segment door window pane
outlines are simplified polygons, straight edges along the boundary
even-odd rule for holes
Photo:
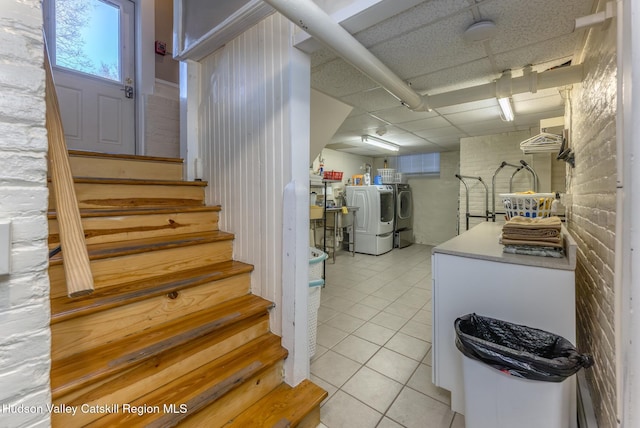
[[[118,6],[98,0],[55,0],[55,62],[57,66],[115,81],[121,82],[120,27],[120,11]]]

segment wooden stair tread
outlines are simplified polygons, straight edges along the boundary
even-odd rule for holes
[[[253,266],[238,261],[227,261],[200,268],[193,269],[152,278],[134,281],[98,290],[91,295],[70,299],[66,295],[51,299],[51,325],[76,317],[109,309],[153,297],[179,291],[184,289],[202,284],[219,280],[244,273],[248,273],[253,270]]]
[[[171,381],[129,403],[133,406],[158,406],[161,410],[166,403],[185,404],[189,412],[181,413],[148,412],[141,415],[123,412],[109,414],[86,426],[136,426],[156,427],[175,426],[181,421],[212,403],[231,391],[250,378],[266,370],[287,356],[287,351],[280,344],[280,337],[270,334],[264,336],[236,349],[221,357],[204,365],[182,377]]]
[[[221,205],[215,205],[213,206],[174,206],[152,207],[136,207],[120,209],[114,209],[110,208],[102,209],[80,209],[80,214],[82,218],[93,217],[126,216],[133,215],[143,215],[166,214],[193,212],[221,212]],[[56,210],[48,210],[48,219],[52,220],[57,218],[57,214]]]
[[[75,184],[108,184],[131,185],[150,185],[173,186],[179,186],[206,187],[209,183],[205,181],[193,181],[171,180],[161,180],[139,179],[111,178],[80,177],[79,177],[74,176],[73,179]],[[52,181],[49,177],[48,182]]]
[[[164,236],[119,242],[113,242],[87,245],[90,260],[96,260],[127,255],[144,253],[146,252],[207,243],[232,240],[234,239],[234,235],[230,233],[219,231],[212,231],[212,232],[188,234],[176,235],[168,237]],[[50,258],[50,266],[62,264],[64,251]]]
[[[327,397],[327,392],[309,380],[303,380],[300,384],[293,388],[284,383],[250,407],[224,426],[224,428],[242,428],[250,426],[256,428],[289,427],[296,427],[301,420]]]
[[[53,396],[60,396],[91,382],[98,380],[124,369],[141,363],[171,349],[185,345],[199,338],[245,320],[266,313],[274,304],[255,295],[246,295],[220,304],[208,309],[197,312],[166,322],[158,324],[152,328],[125,337],[118,341],[106,343],[99,347],[52,361],[51,374],[51,387]]]
[[[96,152],[85,151],[75,150],[68,150],[69,155],[75,156],[96,157],[105,158],[122,159],[126,159],[144,161],[168,162],[173,163],[183,163],[183,159],[178,158],[162,157],[150,156],[142,155],[120,154],[112,154]]]

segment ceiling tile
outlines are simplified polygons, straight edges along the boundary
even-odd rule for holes
[[[440,116],[434,116],[429,118],[408,122],[402,123],[398,125],[401,128],[413,132],[432,129],[437,128],[446,127],[450,123]]]
[[[311,62],[311,66],[312,70],[317,67],[321,65],[331,61],[337,59],[338,57],[333,51],[326,47],[322,47],[316,51],[310,56]]]
[[[487,58],[482,58],[474,61],[463,63],[459,63],[453,66],[437,71],[413,77],[409,79],[413,88],[420,93],[426,93],[431,94],[447,92],[454,90],[476,86],[488,83],[498,76],[495,72],[490,62]]]
[[[515,115],[519,115],[532,113],[536,113],[544,111],[560,109],[564,109],[564,102],[561,96],[557,94],[558,95],[518,101],[515,97],[513,98],[514,102],[514,109]]]
[[[536,67],[540,72],[552,67],[557,66],[566,62],[570,59],[574,52],[574,48],[580,40],[580,35],[577,33],[576,33],[553,38],[548,40],[543,44],[536,43],[507,51],[495,55],[496,66],[500,69],[517,69],[522,68],[529,64],[545,64],[545,67],[539,66]]]
[[[435,114],[434,113],[428,112],[417,112],[403,106],[399,106],[394,108],[385,110],[381,110],[373,112],[372,114],[377,117],[386,121],[393,123],[400,123],[413,121],[431,117]]]
[[[469,111],[485,108],[491,108],[495,107],[497,103],[496,99],[492,98],[491,99],[483,100],[467,103],[459,104],[451,106],[443,107],[435,109],[438,113],[444,115]]]
[[[518,47],[527,46],[540,42],[545,42],[553,38],[573,32],[576,17],[589,14],[591,10],[592,0],[502,0],[482,3],[479,8],[483,18],[493,20],[499,29],[498,33],[490,42],[491,48],[496,54],[512,50]],[[532,15],[532,10],[535,10],[535,15]]]
[[[469,5],[468,0],[449,0],[445,1],[427,1],[420,4],[381,23],[360,32],[355,37],[366,46],[370,47],[374,45],[402,35],[406,33],[433,23],[456,13],[464,13]]]
[[[416,132],[416,135],[427,139],[432,141],[436,138],[444,137],[461,136],[466,136],[463,131],[456,127],[452,126],[446,126],[446,127],[424,130]]]
[[[490,107],[445,115],[445,118],[454,125],[459,126],[464,124],[488,121],[495,121],[496,119],[501,117],[501,112],[496,99],[495,101],[495,106]]]
[[[396,107],[400,105],[399,101],[385,90],[380,87],[346,96],[341,98],[342,101],[348,104],[357,106],[368,111],[373,111]]]
[[[428,0],[418,5],[357,33],[356,37],[380,59],[418,92],[425,94],[439,94],[489,83],[496,79],[504,69],[512,69],[514,78],[522,75],[522,67],[531,63],[537,72],[565,63],[577,50],[581,35],[572,31],[575,17],[590,14],[594,0]],[[331,141],[352,146],[342,146],[341,150],[370,156],[373,149],[361,147],[360,137],[364,134],[375,134],[376,130],[387,129],[383,138],[401,145],[403,152],[457,150],[460,138],[508,132],[536,130],[542,118],[564,115],[563,101],[556,88],[530,93],[512,95],[516,117],[514,122],[502,122],[496,98],[444,107],[428,112],[414,112],[398,105],[398,101],[375,83],[341,59],[337,59],[331,50],[323,48],[312,54],[312,87],[355,107]],[[474,20],[493,19],[500,30],[496,37],[486,42],[466,42],[461,35]],[[380,0],[390,2],[398,0]]]
[[[478,49],[476,45],[464,41],[462,36],[463,32],[472,21],[472,14],[468,12],[464,14],[455,15],[445,21],[441,21],[424,27],[377,45],[371,49],[372,53],[378,57],[402,78],[408,78],[433,72],[482,58],[486,55],[483,49]]]
[[[381,127],[385,127],[386,123],[382,121],[376,119],[372,117],[368,114],[364,114],[358,116],[348,117],[343,123],[338,130],[337,133],[352,131],[356,131],[361,132],[366,130],[369,131],[374,131]]]
[[[484,121],[486,122],[466,123],[462,124],[458,127],[471,136],[477,136],[497,134],[508,132],[511,132],[517,130],[514,122],[492,121]]]
[[[312,87],[326,94],[339,98],[343,96],[356,93],[364,90],[371,89],[378,86],[378,85],[342,59],[337,59],[314,69],[311,74]]]

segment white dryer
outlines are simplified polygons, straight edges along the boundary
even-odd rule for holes
[[[394,217],[394,188],[390,185],[371,185],[367,186],[347,186],[347,205],[360,208],[356,213],[355,238],[355,252],[367,254],[378,255],[391,251],[393,247]]]

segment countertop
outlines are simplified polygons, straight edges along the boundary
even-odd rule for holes
[[[486,222],[478,225],[456,237],[433,248],[433,253],[445,254],[506,263],[566,270],[574,270],[576,265],[576,258],[577,244],[563,225],[562,232],[564,239],[565,257],[559,258],[512,254],[503,252],[503,245],[498,242],[502,229],[502,224]]]

